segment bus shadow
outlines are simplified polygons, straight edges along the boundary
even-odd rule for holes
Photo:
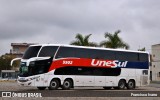
[[[137,88],[139,89],[129,89],[131,90],[126,89],[122,90],[116,89],[75,89],[65,90],[61,89],[53,90],[45,89],[45,90],[31,89],[21,89],[16,91],[26,92],[25,91],[33,92],[42,91],[42,92],[45,91],[54,91],[52,92],[57,91],[55,92],[62,91],[67,91],[65,92],[69,91],[67,92],[72,91],[112,91],[110,92],[115,91],[147,91],[147,89],[141,89]]]

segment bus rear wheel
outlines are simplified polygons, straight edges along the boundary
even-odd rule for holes
[[[128,84],[127,85],[127,89],[134,89],[135,87],[135,81],[133,80],[129,80]]]
[[[122,89],[120,90],[125,89],[126,84],[125,80],[120,80],[118,84],[118,89]]]
[[[62,88],[64,90],[69,90],[71,88],[73,83],[72,82],[70,79],[66,79],[63,83]]]
[[[36,87],[40,90],[45,90],[47,88],[45,87]]]
[[[50,83],[50,86],[47,88],[50,90],[55,90],[59,88],[60,84],[58,80],[57,79],[53,79]]]

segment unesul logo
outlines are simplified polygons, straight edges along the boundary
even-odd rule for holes
[[[111,61],[107,60],[100,60],[92,59],[91,64],[93,66],[98,66],[109,67],[113,68],[120,67],[126,67],[128,61],[121,61],[115,60]]]

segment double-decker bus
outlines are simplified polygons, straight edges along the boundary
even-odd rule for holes
[[[32,45],[28,47],[24,54],[22,58],[20,58],[21,62],[19,72],[20,72],[17,80],[19,85],[24,86],[34,86],[41,90],[47,88],[50,90],[54,90],[60,88],[64,89],[68,89],[73,88],[79,86],[85,86],[83,87],[89,86],[93,87],[94,86],[102,87],[105,89],[114,88],[123,89],[127,88],[128,89],[133,89],[138,86],[144,86],[149,84],[149,53],[145,52],[137,51],[126,50],[114,49],[95,47],[88,47],[68,45],[48,44],[40,44],[36,45]],[[20,59],[18,58],[11,60],[11,66],[14,60]]]

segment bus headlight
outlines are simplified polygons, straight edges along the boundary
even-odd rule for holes
[[[34,79],[35,78],[28,78],[27,81],[30,81]]]
[[[31,81],[33,79],[30,78],[28,79],[27,80],[27,81]]]

